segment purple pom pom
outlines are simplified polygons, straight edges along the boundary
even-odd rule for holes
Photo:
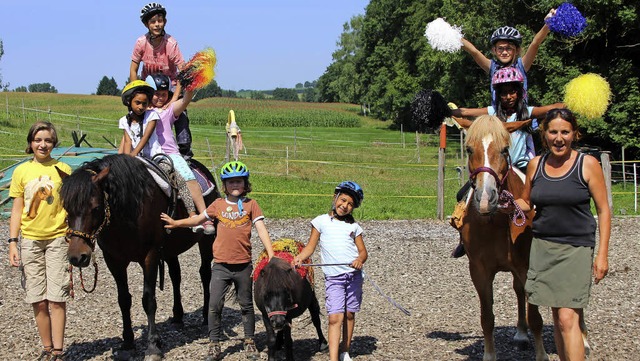
[[[554,16],[553,16],[545,20],[551,31],[562,35],[566,37],[573,37],[578,35],[586,28],[587,24],[585,17],[582,15],[576,7],[569,3],[565,2],[558,7]]]

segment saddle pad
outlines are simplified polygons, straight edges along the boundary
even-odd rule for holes
[[[207,196],[210,193],[215,189],[215,184],[207,178],[205,174],[199,169],[191,164],[191,169],[197,181],[201,188],[203,196]]]
[[[172,189],[171,185],[167,181],[164,176],[159,174],[157,166],[153,165],[148,159],[141,157],[136,158],[144,163],[147,170],[164,193],[167,197],[171,197]]]

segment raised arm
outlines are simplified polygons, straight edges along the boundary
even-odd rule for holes
[[[462,45],[463,43],[462,49],[466,51],[481,68],[488,74],[490,69],[491,64],[491,60],[489,59],[481,52],[470,42],[466,39],[462,37]]]
[[[486,108],[464,108],[452,109],[452,116],[457,117],[475,117],[488,114],[488,108],[484,107]]]
[[[185,110],[192,99],[195,92],[191,91],[185,91],[184,94],[183,98],[182,98],[178,100],[174,103],[173,108],[174,115],[176,118],[180,116],[181,113]]]
[[[540,46],[550,32],[550,29],[546,23],[544,25],[540,30],[534,37],[526,52],[522,58],[524,69],[528,72],[532,65],[534,61]],[[550,17],[555,16],[555,9],[552,8],[549,12],[545,17],[545,20]]]
[[[536,107],[533,108],[530,116],[533,118],[541,118],[545,116],[547,112],[553,109],[560,108],[566,108],[565,104],[561,102],[557,103],[556,103],[544,106]]]

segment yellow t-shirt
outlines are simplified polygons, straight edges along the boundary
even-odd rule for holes
[[[24,200],[24,206],[21,217],[21,229],[23,237],[35,240],[46,240],[64,236],[67,226],[65,221],[66,213],[62,205],[59,193],[62,180],[55,167],[68,174],[72,171],[70,166],[65,163],[53,159],[45,163],[41,163],[31,160],[16,167],[12,177],[9,196],[15,198],[21,196]]]

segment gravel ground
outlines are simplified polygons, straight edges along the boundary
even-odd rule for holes
[[[367,274],[384,292],[411,311],[411,316],[406,316],[380,296],[369,283],[365,282],[363,308],[357,315],[351,356],[356,360],[482,360],[483,345],[479,314],[479,303],[468,273],[467,258],[451,259],[448,254],[457,243],[457,233],[446,223],[428,220],[416,221],[378,221],[362,222],[370,258],[365,267]],[[590,307],[586,310],[592,348],[591,360],[631,360],[640,358],[640,302],[637,296],[640,285],[638,229],[640,218],[618,218],[613,221],[609,276],[601,283],[593,287]],[[76,298],[68,304],[68,318],[66,340],[69,360],[110,360],[120,344],[121,318],[117,302],[115,285],[98,250],[99,272],[97,290],[90,295],[80,291],[76,273]],[[172,330],[166,321],[171,315],[170,285],[157,293],[158,305],[157,319],[164,346],[165,360],[202,360],[207,352],[206,327],[201,325],[201,293],[197,272],[199,257],[194,248],[181,256],[183,275],[183,298],[186,315],[184,329]],[[20,272],[8,266],[7,255],[8,222],[3,220],[0,224],[0,309],[0,360],[21,360],[36,359],[40,346],[30,305],[23,303],[23,292],[19,287]],[[515,332],[516,310],[510,275],[501,272],[494,282],[494,305],[498,360],[534,360],[532,347],[521,352],[510,343]],[[137,350],[134,360],[142,360],[146,342],[146,318],[141,306],[142,285],[140,268],[136,265],[130,265],[130,291],[134,300],[132,314]],[[223,344],[224,360],[241,360],[242,327],[237,304],[228,301],[223,314],[224,332],[228,338]],[[316,336],[308,315],[294,321],[294,347],[297,360],[328,360],[328,354],[314,354]],[[267,226],[273,239],[285,237],[306,241],[309,231],[308,220],[268,220]],[[545,324],[544,331],[545,347],[552,360],[558,360],[553,342],[551,311],[547,308],[540,308]],[[258,349],[265,351],[265,331],[258,316],[256,335]],[[323,278],[317,272],[316,289],[324,311]],[[254,234],[254,258],[262,249]],[[323,328],[326,336],[326,316],[322,315]]]

